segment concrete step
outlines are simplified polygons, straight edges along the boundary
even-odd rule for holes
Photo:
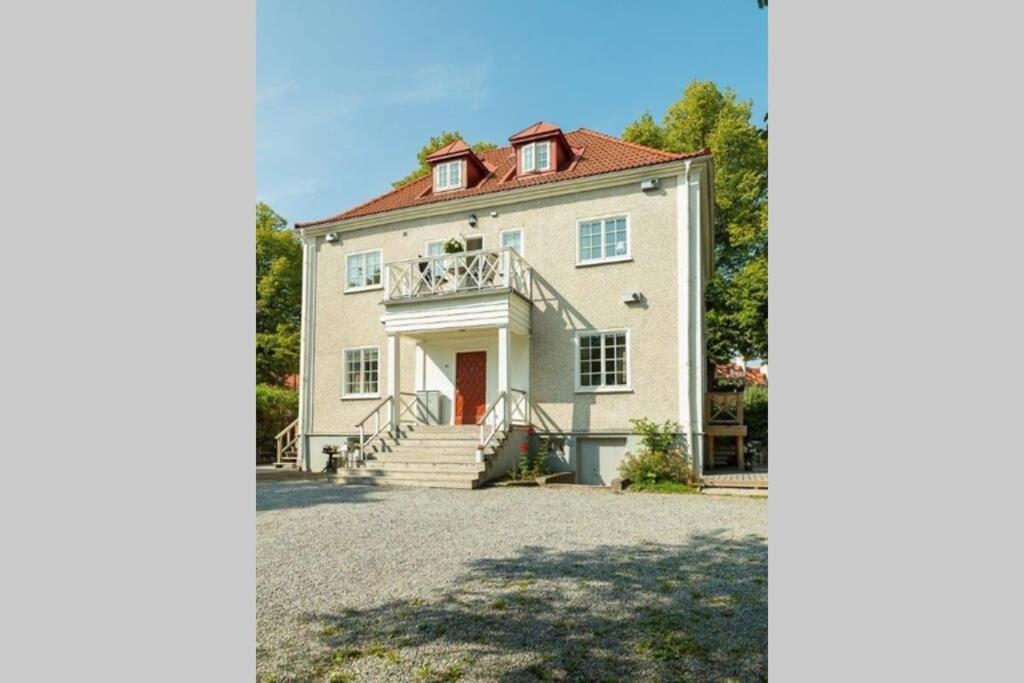
[[[475,480],[480,472],[440,472],[417,470],[382,468],[370,464],[366,467],[349,468],[339,469],[337,474],[343,476],[368,476],[393,479],[405,479],[449,481]]]
[[[479,485],[476,479],[456,479],[450,480],[431,478],[409,478],[405,479],[390,477],[338,474],[333,477],[334,483],[377,486],[394,486],[432,488],[474,489]]]
[[[413,450],[404,450],[399,452],[379,453],[373,458],[368,458],[366,462],[369,466],[377,462],[413,462],[442,464],[455,463],[466,463],[477,464],[475,460],[475,453],[458,452],[454,453],[429,453]]]
[[[397,459],[389,457],[367,461],[365,468],[349,468],[354,471],[377,470],[400,472],[442,473],[457,474],[470,477],[474,477],[487,470],[487,463],[466,462],[462,461],[456,462],[439,462],[423,460],[417,460]]]
[[[402,431],[425,433],[468,433],[479,432],[479,425],[424,425],[418,424],[414,425],[404,424],[401,427]]]

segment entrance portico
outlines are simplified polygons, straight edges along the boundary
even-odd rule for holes
[[[400,423],[417,417],[401,394],[401,337],[416,340],[415,389],[414,403],[420,401],[421,392],[438,391],[441,409],[435,419],[442,424],[475,424],[489,410],[498,411],[497,420],[505,424],[529,421],[528,406],[530,351],[530,268],[514,249],[508,248],[438,256],[385,264],[385,312],[382,319],[387,335],[386,372],[392,428],[397,431]]]

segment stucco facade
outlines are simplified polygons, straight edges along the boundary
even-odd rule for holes
[[[606,177],[599,187],[546,191],[547,196],[520,198],[523,193],[507,192],[476,198],[470,207],[457,202],[433,208],[434,214],[386,221],[377,216],[373,225],[330,225],[305,232],[307,275],[303,350],[304,418],[307,451],[326,437],[357,434],[356,423],[387,395],[387,334],[381,320],[385,310],[383,287],[345,293],[347,255],[380,248],[384,264],[426,255],[428,241],[482,235],[485,249],[500,247],[500,232],[519,228],[523,235],[522,255],[532,270],[529,336],[512,338],[512,351],[528,368],[513,369],[512,381],[528,385],[532,423],[538,431],[580,435],[628,434],[630,417],[645,417],[658,422],[674,419],[699,438],[700,420],[693,402],[700,402],[703,383],[703,285],[710,267],[710,159],[683,166],[679,163],[645,169],[644,178],[658,178],[657,189],[642,189],[636,173],[625,174],[620,183]],[[630,388],[597,393],[578,390],[575,334],[589,330],[628,330]],[[630,258],[619,262],[578,265],[578,221],[609,216],[627,216]],[[379,350],[379,398],[343,399],[344,348],[375,347]],[[445,340],[422,341],[403,336],[400,340],[400,389],[408,393],[422,387],[432,358],[444,355],[430,350]],[[493,331],[471,330],[448,346],[493,350]],[[623,303],[626,292],[640,292],[639,302]],[[478,218],[474,228],[467,222],[471,212]],[[488,370],[488,401],[494,395]]]

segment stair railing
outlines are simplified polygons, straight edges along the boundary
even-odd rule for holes
[[[379,403],[361,420],[355,425],[359,430],[359,445],[361,458],[365,459],[365,449],[368,444],[380,436],[383,431],[390,428],[392,424],[390,405],[395,398],[392,396],[388,396]],[[371,418],[373,419],[374,429],[373,433],[367,438],[365,434],[366,430],[366,424]],[[381,409],[387,406],[389,408],[386,412],[386,419],[382,421],[381,416]]]
[[[285,454],[292,448],[297,448],[299,419],[296,419],[282,430],[276,436],[276,464],[280,466],[284,464],[283,459]]]
[[[499,430],[504,430],[506,426],[508,418],[508,414],[506,396],[506,392],[502,391],[498,395],[494,401],[487,409],[478,422],[480,429],[479,449],[484,450],[489,444]],[[490,423],[491,428],[489,434],[485,431]]]
[[[512,395],[510,409],[510,424],[528,425],[530,422],[530,409],[528,397],[528,393],[523,390],[515,388],[509,388]]]

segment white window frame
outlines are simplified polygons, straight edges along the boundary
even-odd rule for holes
[[[434,179],[433,188],[435,192],[449,191],[459,189],[464,186],[465,177],[464,160],[456,160],[437,164],[434,168]],[[456,166],[459,170],[459,180],[458,184],[454,184],[450,181],[451,175],[451,169]],[[443,167],[445,170],[445,184],[441,184],[440,179],[440,172]]]
[[[349,253],[345,255],[345,269],[344,280],[345,286],[344,293],[350,293],[383,289],[384,271],[385,267],[382,249],[379,248]],[[379,256],[381,278],[378,284],[363,285],[357,286],[349,286],[349,262],[352,257],[359,256],[363,256],[364,284],[366,280],[365,256],[376,252]]]
[[[615,329],[589,330],[577,331],[574,335],[574,377],[576,393],[625,393],[632,392],[632,351],[631,334],[629,328],[617,328]],[[580,368],[581,356],[580,339],[585,336],[601,336],[620,333],[625,334],[625,345],[626,385],[620,385],[582,386]],[[601,370],[602,383],[604,380],[605,366],[604,349],[604,343],[602,339]]]
[[[631,215],[627,213],[616,213],[577,219],[576,228],[575,265],[581,267],[611,263],[623,262],[632,260],[632,242]],[[625,218],[626,230],[626,254],[608,257],[604,256],[580,261],[581,232],[582,224],[601,221],[601,231],[600,236],[603,254],[605,234],[605,221]]]
[[[520,249],[516,252],[521,256],[525,256],[525,231],[521,228],[510,228],[499,231],[499,247],[504,249],[504,234],[518,232],[520,235]]]
[[[520,164],[524,173],[533,172],[538,172],[551,170],[552,166],[553,157],[550,139],[531,143],[524,145],[520,148]],[[547,165],[543,167],[537,167],[537,157],[536,148],[541,145],[547,146]],[[526,162],[526,152],[529,148],[531,157],[529,166]]]
[[[341,378],[342,386],[342,399],[346,400],[355,399],[360,399],[381,398],[380,389],[382,381],[382,355],[379,345],[366,345],[368,346],[348,347],[342,349],[342,374]],[[361,372],[365,373],[365,360],[362,352],[373,350],[377,352],[377,392],[371,393],[359,393],[349,392],[348,379],[348,356],[349,352],[360,351]],[[362,381],[365,385],[365,376]]]

